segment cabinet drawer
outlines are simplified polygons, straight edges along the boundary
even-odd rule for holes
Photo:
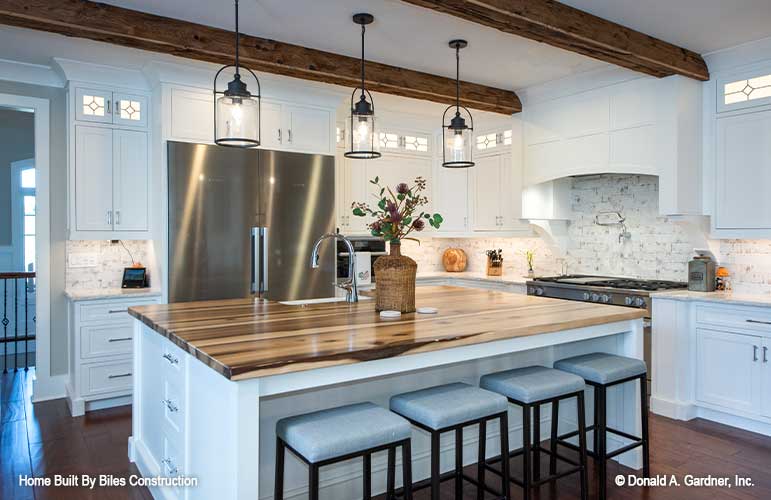
[[[83,392],[84,396],[109,392],[128,391],[132,390],[133,372],[133,363],[131,359],[112,363],[102,363],[82,365],[81,371]]]
[[[184,373],[184,366],[186,362],[186,354],[179,348],[166,339],[163,339],[161,343],[161,364],[163,368],[161,370],[165,377],[179,381],[181,381]]]
[[[133,333],[134,327],[131,321],[126,321],[119,324],[94,325],[82,326],[80,329],[80,355],[81,359],[86,359],[104,356],[126,354],[131,354],[133,345]]]
[[[119,301],[106,303],[88,304],[80,304],[80,322],[86,322],[124,321],[132,319],[127,312],[129,307],[157,303],[154,299]]]
[[[717,325],[766,332],[771,333],[771,309],[759,308],[730,308],[703,306],[698,306],[696,310],[696,316],[697,322],[710,325]]]
[[[164,397],[161,402],[165,425],[170,430],[169,434],[181,438],[183,435],[185,418],[184,420],[185,401],[182,382],[180,377],[164,377],[163,385]]]

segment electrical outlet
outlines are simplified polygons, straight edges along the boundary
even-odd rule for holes
[[[69,267],[74,268],[79,268],[94,267],[98,266],[98,254],[91,252],[77,252],[69,255]]]

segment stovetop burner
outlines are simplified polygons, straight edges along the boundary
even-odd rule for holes
[[[658,290],[677,289],[687,288],[687,283],[662,280],[652,280],[625,278],[619,278],[603,276],[577,275],[569,275],[565,276],[541,277],[535,279],[536,282],[544,282],[559,283],[592,287],[604,287],[620,289],[654,291]]]

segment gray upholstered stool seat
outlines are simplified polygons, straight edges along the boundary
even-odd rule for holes
[[[524,403],[532,403],[584,390],[585,385],[584,380],[580,377],[569,373],[541,366],[530,366],[490,374],[483,376],[480,381],[480,386],[485,389],[496,392],[514,400]]]
[[[501,395],[462,383],[453,383],[396,395],[391,398],[390,405],[391,410],[425,426],[435,430],[443,429],[473,420],[505,412],[507,408],[507,399]]]
[[[410,438],[411,434],[411,425],[407,420],[370,402],[366,402],[284,418],[277,423],[277,436],[309,462],[315,463],[390,444]]]
[[[646,373],[647,369],[644,361],[637,359],[604,353],[592,353],[559,360],[554,364],[554,368],[580,376],[587,381],[602,384],[609,384],[616,381],[638,376]]]

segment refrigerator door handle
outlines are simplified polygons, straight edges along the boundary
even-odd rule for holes
[[[259,275],[259,250],[258,246],[259,232],[259,228],[253,227],[251,230],[251,236],[250,240],[251,244],[251,284],[250,288],[252,294],[257,293],[258,289]]]
[[[263,294],[268,291],[268,259],[269,255],[268,250],[268,227],[261,227],[259,230],[259,253],[257,256],[259,260],[260,264],[259,270],[260,274],[260,293]]]

